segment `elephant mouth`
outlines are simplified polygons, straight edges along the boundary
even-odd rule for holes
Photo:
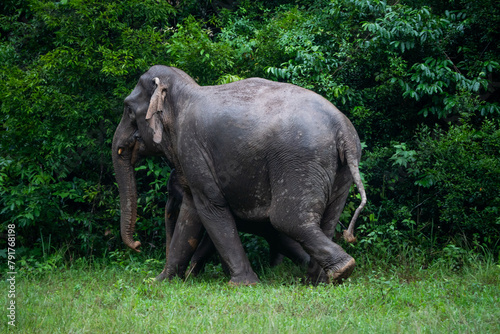
[[[127,142],[119,146],[117,150],[117,154],[120,158],[125,159],[129,159],[130,157],[130,162],[133,167],[140,158],[141,154],[145,146],[142,138],[137,131],[130,138]]]

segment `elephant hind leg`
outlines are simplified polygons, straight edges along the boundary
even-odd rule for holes
[[[324,234],[319,227],[311,232],[304,232],[305,236],[301,242],[304,249],[310,254],[311,258],[308,270],[309,279],[313,282],[339,283],[350,276],[355,266],[355,260],[348,254],[337,244]]]
[[[316,263],[325,271],[328,282],[337,282],[349,277],[353,270],[355,265],[354,259],[348,254],[337,244],[332,241],[332,236],[326,234],[322,227],[331,234],[323,220],[323,213],[326,211],[324,207],[316,203],[307,210],[296,211],[295,214],[288,208],[302,208],[306,205],[303,203],[286,203],[287,205],[274,206],[271,214],[271,221],[274,227],[300,243],[304,249],[311,257],[310,268],[317,272]],[[305,198],[297,196],[292,198]]]
[[[276,244],[275,251],[280,253],[292,260],[296,264],[301,266],[305,266],[310,262],[310,257],[308,253],[304,251],[304,250],[298,242],[290,238],[282,233],[278,233]]]
[[[328,238],[333,239],[338,222],[346,202],[352,182],[352,178],[346,165],[338,173],[334,183],[332,194],[332,200],[326,209],[322,218],[320,227]],[[308,271],[308,281],[314,283],[327,282],[332,280],[318,264],[311,261]],[[349,270],[352,272],[353,266],[348,266],[351,269],[344,271],[350,275]],[[342,279],[341,275],[335,275],[337,281]]]

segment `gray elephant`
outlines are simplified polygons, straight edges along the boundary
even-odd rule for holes
[[[258,224],[265,223],[298,242],[311,257],[309,273],[320,275],[323,270],[330,282],[340,281],[350,276],[355,266],[355,260],[331,240],[353,181],[361,194],[361,202],[344,234],[345,239],[352,242],[355,221],[366,203],[366,195],[359,173],[361,147],[357,133],[350,121],[327,100],[310,91],[293,85],[254,78],[218,86],[200,86],[184,72],[176,68],[157,65],[143,74],[133,91],[124,101],[124,112],[113,139],[112,156],[120,194],[121,214],[121,232],[124,243],[136,251],[141,243],[133,240],[136,215],[137,198],[133,166],[139,154],[162,154],[177,171],[184,194],[176,226],[172,236],[167,262],[159,279],[183,275],[205,228],[221,257],[229,268],[232,284],[252,284],[259,281],[251,267],[238,235],[235,220]]]
[[[287,256],[296,264],[303,266],[309,263],[310,257],[297,242],[284,235],[273,228],[271,224],[247,222],[236,220],[238,231],[249,233],[263,237],[267,242],[269,246],[270,256],[269,262],[272,268],[282,262],[283,256]],[[179,214],[184,195],[183,190],[179,182],[177,173],[174,168],[171,172],[167,186],[168,194],[168,198],[165,211],[166,239],[167,259],[171,241]],[[196,250],[191,259],[188,271],[191,275],[195,276],[202,270],[207,261],[216,251],[215,246],[208,235],[204,234]],[[227,270],[227,265],[223,264],[223,268]]]

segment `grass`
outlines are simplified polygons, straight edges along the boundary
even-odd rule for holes
[[[263,283],[249,287],[230,287],[218,267],[212,267],[201,277],[158,283],[151,282],[151,278],[161,269],[161,263],[152,260],[147,263],[98,264],[81,262],[68,268],[45,271],[41,274],[18,273],[16,285],[16,327],[7,326],[6,316],[0,325],[1,332],[40,333],[321,333],[500,333],[500,267],[492,262],[480,263],[463,267],[458,273],[442,266],[424,270],[393,267],[380,270],[375,267],[361,264],[348,282],[339,286],[326,285],[315,287],[304,285],[298,282],[302,270],[288,263],[273,269],[262,269],[259,274]],[[9,290],[4,279],[0,284],[1,291]],[[3,305],[7,304],[7,293],[2,293]]]

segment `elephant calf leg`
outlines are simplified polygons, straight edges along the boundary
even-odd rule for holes
[[[161,274],[155,278],[160,281],[166,278],[172,278],[176,276],[183,278],[191,258],[197,248],[203,232],[203,227],[196,210],[193,205],[191,200],[186,196],[183,201],[169,247],[167,261],[164,269]]]
[[[206,232],[202,239],[191,260],[190,266],[188,272],[190,275],[197,276],[203,269],[210,256],[216,252],[215,246]]]

